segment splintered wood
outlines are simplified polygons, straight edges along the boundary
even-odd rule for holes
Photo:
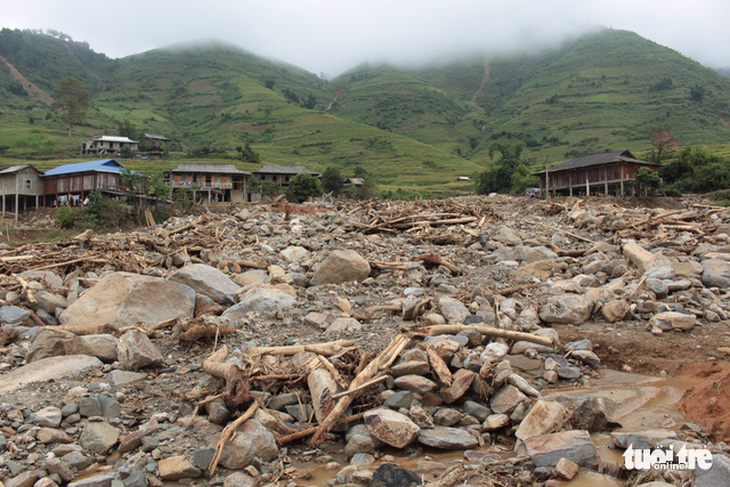
[[[365,234],[379,233],[390,234],[403,234],[416,241],[430,242],[439,245],[463,243],[467,237],[477,235],[479,229],[498,220],[498,216],[485,205],[465,203],[453,200],[405,201],[385,201],[372,200],[356,204],[346,210],[349,214],[358,213],[368,221],[353,223],[353,230],[359,231]]]

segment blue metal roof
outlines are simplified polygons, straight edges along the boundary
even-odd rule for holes
[[[62,165],[45,172],[42,176],[52,176],[95,171],[100,172],[120,173],[124,166],[114,159],[103,159],[105,160],[100,160],[76,163]]]

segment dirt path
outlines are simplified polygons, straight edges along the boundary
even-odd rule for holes
[[[485,65],[485,69],[480,85],[478,89],[473,96],[471,100],[471,104],[476,108],[483,109],[477,105],[476,101],[478,97],[481,93],[483,89],[484,84],[489,80],[490,76],[490,70],[489,59],[486,55],[484,61]]]
[[[23,88],[29,93],[30,97],[36,100],[39,100],[49,105],[53,105],[53,100],[51,96],[48,95],[22,75],[7,59],[0,55],[0,59],[7,65],[11,72],[11,75],[22,84]]]

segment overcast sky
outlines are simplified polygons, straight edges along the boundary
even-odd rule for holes
[[[472,52],[494,53],[554,45],[568,37],[587,32],[600,26],[633,31],[646,38],[671,48],[710,67],[730,67],[730,0],[373,0],[132,0],[112,2],[105,0],[0,0],[0,27],[27,29],[53,29],[69,34],[75,41],[87,41],[94,50],[116,58],[182,42],[211,39],[229,42],[258,55],[283,61],[331,78],[364,62],[415,63]]]

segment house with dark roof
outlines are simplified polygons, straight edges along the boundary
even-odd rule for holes
[[[80,204],[92,191],[99,191],[107,197],[115,197],[124,196],[126,189],[122,182],[122,175],[126,168],[120,163],[114,159],[103,159],[62,165],[45,172],[42,176],[44,205]]]
[[[2,198],[1,208],[3,217],[8,212],[15,213],[16,220],[19,212],[38,207],[42,196],[42,185],[40,181],[41,172],[32,165],[28,164],[22,165],[6,166],[0,167],[0,195]]]
[[[233,164],[197,163],[182,163],[176,168],[168,171],[166,181],[171,188],[173,193],[188,190],[192,192],[193,201],[197,201],[200,195],[204,196],[209,201],[238,202],[248,201],[247,186],[247,180],[251,177],[251,173],[239,170]]]
[[[161,135],[145,133],[142,140],[143,144],[142,150],[147,158],[153,159],[156,158],[161,158],[163,157],[166,145],[172,141],[172,140]]]
[[[320,173],[310,170],[304,166],[287,166],[265,165],[261,168],[251,173],[261,181],[270,181],[279,184],[283,186],[287,186],[293,177],[299,174],[310,174],[317,178],[321,177]]]
[[[542,193],[547,190],[554,193],[573,196],[575,194],[588,195],[597,193],[623,195],[629,190],[629,184],[635,180],[637,170],[641,167],[646,167],[656,172],[662,165],[638,159],[628,150],[614,151],[607,150],[601,153],[567,160],[553,167],[533,173],[540,178],[540,189]]]

